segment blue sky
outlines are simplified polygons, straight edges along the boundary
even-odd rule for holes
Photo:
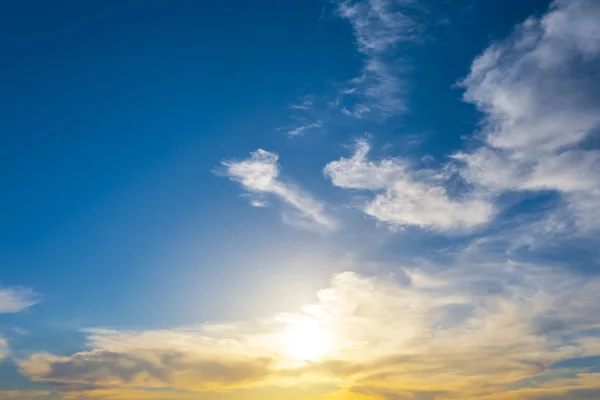
[[[360,400],[377,399],[589,399],[598,397],[600,335],[597,225],[600,218],[600,156],[598,152],[600,39],[600,8],[595,0],[520,1],[418,0],[171,2],[126,0],[98,2],[17,2],[1,12],[0,119],[2,176],[0,262],[0,399],[222,398],[227,399],[279,398]]]

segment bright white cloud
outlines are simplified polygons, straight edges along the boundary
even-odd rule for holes
[[[273,195],[292,208],[293,212],[286,212],[284,220],[294,225],[309,228],[332,230],[336,229],[336,221],[326,213],[324,204],[318,201],[295,185],[281,180],[277,154],[260,149],[251,154],[249,159],[237,161],[223,161],[225,169],[224,174],[234,181],[238,182],[247,190],[252,193],[261,193]],[[264,206],[264,201],[259,204]]]
[[[600,178],[600,152],[584,144],[585,140],[598,131],[600,124],[600,82],[596,73],[600,67],[600,3],[593,0],[560,0],[555,2],[548,13],[541,18],[531,18],[517,28],[512,36],[491,46],[473,62],[470,74],[462,83],[466,90],[464,99],[476,105],[485,115],[484,145],[471,152],[454,155],[463,165],[460,173],[472,184],[496,193],[513,190],[526,191],[554,190],[562,193],[581,226],[588,225],[590,216],[600,217]]]
[[[490,203],[482,199],[465,196],[458,198],[450,198],[444,185],[445,177],[428,170],[415,171],[406,161],[398,159],[384,159],[380,161],[370,161],[367,157],[369,146],[365,140],[357,141],[356,151],[352,157],[330,162],[324,169],[324,174],[329,177],[335,186],[348,189],[361,189],[376,192],[375,198],[362,207],[364,212],[380,221],[401,226],[413,225],[447,232],[471,230],[489,221],[494,216],[494,208]]]

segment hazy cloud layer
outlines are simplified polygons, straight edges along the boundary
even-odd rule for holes
[[[600,354],[600,339],[587,333],[600,328],[600,281],[543,265],[492,262],[453,266],[449,268],[423,267],[398,268],[394,278],[377,278],[346,271],[333,277],[330,287],[319,292],[315,303],[304,306],[300,312],[278,315],[264,320],[218,325],[207,325],[173,330],[136,332],[94,329],[87,331],[91,350],[64,357],[41,353],[19,361],[21,371],[35,381],[48,382],[61,392],[115,388],[166,388],[205,391],[284,384],[331,382],[343,390],[350,388],[355,392],[379,390],[383,393],[409,393],[438,398],[484,398],[488,395],[511,392],[518,386],[528,390],[528,380],[557,374],[551,367],[559,361]],[[319,354],[306,361],[295,351],[305,345],[310,340],[308,351],[326,342]],[[565,389],[556,378],[552,390]]]

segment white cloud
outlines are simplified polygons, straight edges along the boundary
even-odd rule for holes
[[[368,190],[377,193],[373,200],[364,205],[363,212],[383,222],[401,226],[412,225],[444,231],[461,231],[473,229],[489,221],[494,216],[494,207],[483,199],[464,196],[457,198],[451,198],[444,187],[445,179],[443,175],[439,175],[430,170],[416,170],[403,159],[386,159],[376,162],[367,159],[367,154],[370,149],[366,141],[362,140],[357,142],[355,154],[351,157],[330,162],[324,169],[324,174],[329,177],[334,185],[342,188]]]
[[[596,230],[600,217],[600,152],[590,138],[600,129],[600,82],[596,74],[600,67],[600,3],[592,0],[559,0],[552,5],[550,11],[541,18],[531,18],[517,27],[510,37],[492,45],[473,61],[469,75],[460,83],[465,89],[464,100],[476,105],[485,115],[480,136],[480,145],[471,150],[451,155],[451,161],[438,171],[416,169],[405,161],[394,159],[371,162],[366,159],[367,145],[360,145],[354,157],[329,163],[324,171],[336,186],[377,191],[377,196],[362,209],[381,221],[402,225],[416,225],[446,231],[471,229],[489,222],[495,214],[494,208],[501,208],[500,195],[513,191],[532,192],[555,191],[561,194],[565,205],[561,215],[573,219],[581,232]],[[392,3],[383,1],[345,5],[348,18],[356,18],[359,26],[357,33],[362,51],[368,54],[383,52],[393,43],[410,38],[402,36],[400,28],[378,36],[371,32],[383,29],[377,23],[373,29],[368,12],[359,7],[370,7],[377,3],[384,11]],[[459,196],[450,196],[447,191],[452,172],[466,180],[467,185]]]
[[[19,312],[35,304],[39,301],[36,293],[29,289],[21,288],[0,288],[0,313],[14,313]]]
[[[252,193],[263,193],[273,195],[292,208],[293,212],[287,212],[285,220],[297,226],[308,227],[316,229],[334,230],[337,224],[335,220],[326,213],[324,204],[318,201],[295,185],[284,181],[279,177],[280,171],[277,154],[260,149],[250,154],[250,158],[239,161],[223,161],[225,169],[224,174],[234,181],[238,182],[247,190]],[[258,204],[252,204],[256,206],[266,204],[262,202]]]
[[[469,182],[481,188],[498,194],[509,190],[528,191],[552,190],[561,192],[581,227],[591,228],[590,216],[597,222],[600,212],[600,152],[583,144],[600,126],[600,82],[597,75],[600,64],[600,3],[593,0],[557,0],[541,19],[531,18],[517,28],[510,37],[491,46],[473,62],[470,73],[462,83],[466,90],[464,99],[476,105],[485,115],[483,130],[484,145],[473,151],[454,155],[463,165],[460,172]]]

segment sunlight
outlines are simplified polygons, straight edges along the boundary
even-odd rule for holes
[[[281,333],[281,337],[284,347],[286,353],[291,357],[298,360],[307,360],[309,361],[318,359],[322,357],[327,353],[331,346],[331,336],[315,319],[308,318],[292,322],[289,327]]]

